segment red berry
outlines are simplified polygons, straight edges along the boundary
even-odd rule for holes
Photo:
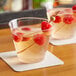
[[[24,31],[31,31],[31,28],[25,27],[21,29]]]
[[[22,33],[16,32],[18,33],[12,34],[13,36],[14,41],[19,42],[23,39],[22,38],[23,33]]]
[[[44,21],[41,23],[41,27],[42,31],[47,32],[48,32],[51,27],[52,27],[48,22]]]
[[[43,45],[45,42],[45,36],[42,34],[38,34],[34,35],[34,42],[39,45]]]
[[[74,19],[72,15],[68,14],[66,14],[63,19],[63,22],[67,24],[71,24],[72,23]]]
[[[72,8],[73,12],[76,13],[76,6],[75,4]]]
[[[23,37],[22,41],[28,41],[30,38],[31,37]]]
[[[55,20],[52,22],[56,23],[60,23],[61,21],[61,17],[59,16],[55,16]]]

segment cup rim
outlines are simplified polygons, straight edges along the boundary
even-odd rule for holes
[[[47,18],[35,17],[23,17],[19,18],[16,18],[9,21],[8,24],[10,26],[12,22],[22,19],[38,19],[48,21],[48,19]]]
[[[16,18],[9,21],[9,23],[16,20],[25,19],[37,19],[49,21],[48,20],[47,18],[35,17],[22,17],[20,18]]]
[[[63,13],[58,13],[58,15],[62,15],[65,14],[63,15],[68,14],[73,14],[74,11],[76,11],[76,10],[71,10],[73,9],[71,8],[64,7],[66,8],[59,7],[61,8],[54,8],[48,11],[47,10],[48,15],[52,16],[54,14],[51,14],[51,12],[54,13],[58,11],[61,12],[65,12]],[[67,11],[65,10],[70,10],[72,12]]]

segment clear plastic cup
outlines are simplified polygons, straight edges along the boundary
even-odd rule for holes
[[[65,5],[63,6],[64,5],[60,6],[59,8],[59,6],[48,11],[47,12],[48,19],[51,24],[52,24],[53,28],[51,36],[53,39],[63,39],[61,40],[65,39],[69,39],[75,36],[76,30],[75,32],[76,26],[76,14],[74,9],[73,11],[73,7],[68,7],[68,9]]]
[[[45,55],[46,52],[48,47],[49,41],[50,32],[50,28],[45,30],[42,30],[42,26],[41,25],[43,24],[40,24],[44,21],[46,21],[48,24],[47,19],[42,18],[30,17],[23,17],[25,18],[20,18],[12,20],[9,22],[9,25],[12,32],[13,39],[16,51],[17,51],[17,55],[19,60],[24,63],[33,63],[38,62],[44,59]]]

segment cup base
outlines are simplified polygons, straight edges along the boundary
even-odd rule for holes
[[[33,63],[37,63],[43,61],[44,58],[33,60],[29,59],[31,60],[24,60],[19,58],[19,61],[23,63],[29,64]]]

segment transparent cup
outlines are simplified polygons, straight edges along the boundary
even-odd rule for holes
[[[11,28],[14,43],[18,58],[21,62],[26,63],[33,63],[38,62],[43,60],[45,56],[45,54],[47,50],[49,42],[50,31],[50,29],[48,29],[49,31],[46,31],[46,33],[44,29],[43,32],[41,28],[41,24],[43,21],[47,21],[48,20],[43,18],[29,17],[23,17],[25,18],[20,18],[12,20],[9,22],[10,30]]]
[[[62,5],[60,6],[59,6],[48,11],[47,12],[48,19],[51,24],[52,24],[53,28],[52,32],[50,33],[52,33],[51,36],[53,39],[63,39],[61,40],[65,39],[69,39],[75,36],[76,30],[75,31],[76,27],[76,11],[75,13],[76,10],[73,10],[73,7],[68,7],[67,9],[67,5],[63,5],[65,6]]]

